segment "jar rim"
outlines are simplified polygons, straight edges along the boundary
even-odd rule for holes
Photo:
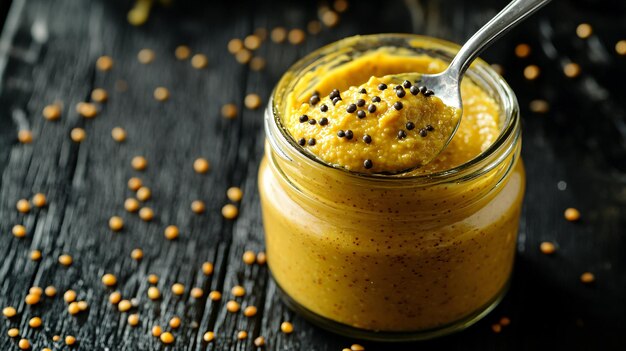
[[[414,34],[395,33],[359,35],[342,39],[324,46],[308,54],[293,64],[281,78],[271,95],[265,115],[265,130],[268,141],[272,148],[277,151],[279,155],[289,161],[293,161],[292,156],[310,165],[338,172],[343,176],[352,177],[354,181],[369,181],[395,183],[405,182],[418,183],[434,183],[469,180],[488,172],[502,162],[514,151],[517,140],[521,137],[519,107],[517,99],[513,91],[506,81],[488,64],[478,57],[465,74],[474,78],[479,77],[487,83],[491,83],[499,98],[498,102],[501,109],[501,117],[505,118],[501,125],[500,133],[494,142],[485,150],[470,160],[452,168],[436,172],[407,175],[407,173],[395,174],[375,174],[355,172],[342,167],[325,162],[315,155],[301,148],[282,124],[281,117],[281,112],[275,103],[277,94],[282,92],[281,88],[298,73],[304,68],[328,54],[336,52],[338,48],[353,42],[359,44],[384,40],[408,40],[412,43],[419,42],[446,52],[453,57],[460,48],[460,45],[441,39]],[[289,155],[285,152],[285,148],[292,151]]]

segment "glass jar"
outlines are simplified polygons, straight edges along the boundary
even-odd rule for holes
[[[498,304],[507,288],[512,268],[525,181],[524,169],[520,159],[521,137],[518,105],[514,93],[501,77],[482,61],[477,60],[465,75],[497,101],[500,109],[500,135],[485,151],[475,158],[457,167],[436,173],[395,176],[356,174],[325,163],[304,151],[280,124],[287,95],[303,84],[302,77],[309,76],[321,65],[342,65],[364,53],[383,47],[408,49],[416,55],[428,55],[449,62],[459,47],[447,42],[415,35],[388,34],[348,38],[315,51],[298,62],[286,72],[275,88],[265,114],[266,146],[259,172],[259,185],[269,267],[287,305],[321,327],[349,336],[375,340],[400,341],[432,338],[466,328],[484,316]]]

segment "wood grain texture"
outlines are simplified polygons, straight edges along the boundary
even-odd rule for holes
[[[178,1],[172,8],[155,7],[146,26],[135,28],[126,23],[126,1],[12,0],[0,42],[0,94],[0,308],[15,305],[19,316],[0,322],[0,350],[17,350],[17,340],[6,336],[7,329],[17,326],[37,351],[42,348],[67,349],[51,340],[53,335],[76,335],[79,350],[255,350],[253,339],[261,334],[267,341],[266,350],[340,350],[356,341],[316,328],[287,309],[280,301],[266,266],[245,265],[241,258],[245,250],[263,251],[263,236],[256,179],[258,165],[263,153],[262,108],[254,111],[243,108],[244,95],[257,92],[265,101],[281,74],[298,58],[316,48],[349,35],[385,32],[417,32],[461,42],[498,10],[493,1],[416,1],[377,3],[353,2],[338,27],[310,37],[300,46],[267,42],[256,52],[268,61],[267,69],[258,73],[236,63],[225,47],[229,39],[249,35],[257,28],[305,28],[308,21],[316,18],[316,2],[265,1],[211,4]],[[626,344],[626,238],[626,105],[621,97],[626,91],[619,78],[626,76],[626,59],[612,51],[616,40],[624,39],[626,6],[618,1],[599,7],[592,1],[556,2],[488,51],[486,58],[505,67],[505,77],[517,92],[524,118],[524,158],[529,180],[520,232],[517,261],[510,292],[498,308],[478,324],[461,333],[428,342],[394,345],[357,341],[371,350],[538,350],[542,349],[621,350]],[[124,200],[134,194],[125,185],[131,176],[139,176],[154,194],[145,205],[154,209],[155,219],[147,224],[123,209]],[[85,120],[73,108],[99,86],[111,95],[95,119]],[[108,295],[115,290],[136,301],[141,323],[134,328],[127,323],[127,315],[108,303]],[[173,57],[174,48],[182,43],[209,57],[209,67],[199,71]],[[173,345],[165,347],[149,333],[153,324],[165,327],[173,315],[184,320]],[[233,285],[243,285],[248,293],[236,301],[259,308],[253,319],[225,311]],[[220,213],[229,186],[240,186],[244,192],[237,221],[225,220]],[[61,293],[33,307],[23,303],[29,287],[55,285]],[[49,205],[22,215],[15,210],[16,201],[38,192],[47,194]],[[71,288],[91,306],[77,317],[69,315],[61,294]],[[63,103],[63,117],[54,123],[41,118],[42,107],[57,100]],[[158,274],[162,299],[154,301],[147,299],[148,274]],[[528,105],[532,99],[547,99],[552,107],[547,115],[529,112]],[[585,41],[575,37],[576,24],[585,21],[594,25],[594,35]],[[240,113],[234,121],[222,118],[219,111],[223,103],[237,103]],[[527,64],[539,64],[542,73],[536,81],[524,81],[521,71]],[[103,54],[114,58],[114,67],[109,73],[95,70],[95,60]],[[562,68],[568,61],[581,64],[582,74],[574,79],[563,77]],[[566,222],[561,215],[566,207],[579,207],[583,216],[579,223]],[[122,215],[126,225],[121,233],[112,233],[106,224],[111,215]],[[212,171],[202,176],[191,168],[196,157],[207,157]],[[157,58],[149,65],[140,64],[135,57],[142,48],[154,49]],[[522,41],[532,45],[532,54],[526,60],[515,57],[512,49]],[[15,134],[22,128],[34,130],[35,141],[29,145],[18,144]],[[150,166],[143,173],[132,170],[130,160],[138,154],[147,157]],[[109,134],[114,126],[123,126],[129,134],[125,143],[115,143]],[[181,235],[175,242],[164,239],[163,229],[172,223],[180,227]],[[506,314],[513,322],[499,334],[492,333],[490,326]],[[559,249],[553,257],[538,252],[541,241],[554,241]],[[83,127],[88,137],[80,145],[69,140],[70,129]],[[158,103],[151,95],[157,86],[169,88],[170,100]],[[115,273],[119,284],[112,290],[99,282],[103,273]],[[196,216],[188,207],[197,198],[208,204],[206,214]],[[21,223],[29,230],[27,238],[17,239],[10,235],[12,225]],[[579,275],[589,270],[598,278],[593,286],[581,285]],[[72,267],[59,266],[56,258],[66,252],[74,257]],[[27,326],[31,316],[41,316],[45,325],[36,331]],[[278,331],[281,321],[293,322],[295,332],[289,336]],[[207,278],[200,269],[205,260],[215,263],[214,273]],[[176,282],[185,284],[184,296],[174,296],[169,288]],[[208,345],[201,340],[204,331],[215,330],[216,340]],[[134,248],[143,248],[144,259],[136,263],[129,255]],[[211,289],[224,292],[220,303],[206,299]],[[28,257],[31,250],[41,249],[44,258],[36,263]],[[188,295],[192,287],[203,288],[204,296],[196,300]],[[240,329],[250,333],[245,341],[235,338]],[[120,79],[128,83],[124,93],[115,88]],[[556,188],[559,181],[567,182],[564,191]]]

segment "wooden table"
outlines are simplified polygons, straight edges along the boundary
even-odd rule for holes
[[[278,298],[266,266],[242,263],[244,250],[263,251],[263,237],[256,180],[258,163],[263,154],[262,108],[252,111],[242,106],[245,94],[256,93],[266,100],[281,73],[298,58],[320,46],[346,36],[382,32],[419,32],[461,42],[496,11],[495,1],[478,0],[469,4],[459,1],[352,2],[336,27],[308,37],[302,45],[278,44],[267,40],[255,54],[268,62],[260,73],[236,62],[226,49],[229,39],[246,37],[257,28],[303,28],[318,16],[316,2],[270,1],[204,3],[178,1],[170,8],[155,6],[145,26],[131,27],[125,17],[131,5],[127,1],[81,0],[14,0],[0,3],[0,23],[4,23],[0,45],[0,280],[0,306],[15,306],[18,316],[0,321],[0,350],[16,350],[18,340],[7,337],[7,329],[17,327],[35,349],[126,350],[163,349],[162,343],[149,332],[154,324],[165,326],[173,315],[183,319],[171,350],[252,350],[255,337],[265,336],[268,350],[340,350],[356,341],[320,330],[287,310]],[[394,345],[357,341],[372,350],[621,350],[626,348],[626,149],[626,57],[615,53],[614,43],[626,37],[625,4],[616,2],[599,5],[591,1],[557,2],[489,50],[485,58],[504,67],[504,76],[517,92],[524,118],[524,159],[529,177],[512,288],[501,305],[482,321],[463,332],[437,340],[412,344]],[[124,210],[124,200],[133,195],[126,184],[135,175],[152,190],[152,198],[144,204],[154,210],[155,219],[147,223]],[[110,96],[94,119],[84,119],[75,112],[76,103],[88,101],[93,88],[105,88]],[[224,307],[232,287],[239,284],[248,291],[241,303],[259,307],[254,318],[226,312]],[[238,220],[224,220],[220,210],[228,201],[225,192],[230,186],[240,186],[245,191]],[[113,289],[137,303],[133,310],[141,316],[135,328],[107,300]],[[198,70],[174,57],[174,49],[182,43],[209,57],[208,68]],[[54,285],[60,293],[33,306],[24,303],[29,287]],[[46,194],[49,205],[22,215],[16,209],[16,202],[39,192]],[[72,288],[90,308],[71,317],[61,295]],[[162,298],[155,302],[147,299],[148,274],[158,274]],[[63,103],[62,117],[56,122],[41,117],[43,107],[56,101]],[[206,174],[196,174],[191,166],[197,157],[207,157],[212,169]],[[562,211],[569,206],[579,208],[583,216],[578,223],[565,222]],[[114,67],[105,73],[95,68],[96,59],[104,54],[113,57]],[[221,105],[232,102],[240,107],[236,120],[220,116]],[[139,64],[136,53],[143,48],[153,49],[157,57],[151,64]],[[136,154],[146,156],[149,165],[143,173],[133,170],[129,163]],[[576,37],[576,25],[588,21],[595,31],[587,40]],[[53,335],[74,335],[78,342],[72,349],[52,341]],[[537,99],[549,101],[549,113],[530,112],[529,102]],[[579,63],[582,74],[571,79],[563,74],[563,66],[569,62]],[[170,241],[163,237],[164,227],[172,223],[180,227],[180,238]],[[35,138],[30,145],[17,142],[18,129],[32,129]],[[539,65],[540,77],[529,82],[521,72],[529,64]],[[124,217],[124,229],[116,234],[107,227],[112,215]],[[118,125],[128,132],[126,141],[117,144],[111,137],[111,130]],[[169,101],[156,102],[152,93],[157,86],[169,88]],[[550,257],[537,249],[542,241],[556,242],[557,252]],[[524,41],[532,49],[528,58],[515,57],[514,48]],[[70,130],[79,127],[86,131],[86,139],[79,144],[70,140]],[[197,216],[189,208],[195,198],[206,202],[206,213]],[[114,273],[119,281],[114,289],[100,283],[104,273]],[[15,223],[26,226],[27,237],[19,239],[10,234]],[[281,321],[293,321],[295,331],[289,336],[278,331]],[[578,278],[587,270],[595,275],[596,283],[584,286]],[[496,334],[491,328],[504,315],[512,322]],[[27,325],[32,316],[42,316],[44,326],[34,330]],[[211,289],[225,292],[220,303],[206,299]],[[67,268],[57,262],[61,254],[71,254],[74,263]],[[177,282],[186,286],[183,296],[174,296],[169,288]],[[205,260],[214,263],[214,273],[207,277],[200,268]],[[206,330],[214,330],[216,340],[208,345],[201,338]],[[134,248],[142,248],[144,258],[137,262],[129,255]],[[189,297],[192,286],[204,289],[202,298]],[[37,249],[43,253],[39,261],[30,260],[30,251]],[[245,341],[235,338],[240,329],[250,333]]]

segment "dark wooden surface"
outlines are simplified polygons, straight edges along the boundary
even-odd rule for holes
[[[17,350],[17,340],[5,336],[8,329],[16,326],[35,348],[69,349],[51,340],[53,335],[75,335],[79,350],[156,350],[165,348],[149,332],[153,324],[165,325],[174,314],[184,319],[171,350],[252,350],[254,336],[265,335],[268,350],[340,350],[356,341],[321,331],[287,310],[277,296],[265,266],[245,266],[240,259],[244,250],[263,250],[263,240],[256,181],[257,167],[263,152],[262,109],[251,111],[242,107],[245,94],[255,92],[265,100],[282,72],[299,57],[320,46],[346,36],[382,32],[418,32],[461,42],[500,8],[502,1],[423,1],[353,2],[337,27],[309,37],[301,46],[265,42],[258,53],[269,61],[266,70],[257,73],[237,63],[225,48],[229,39],[251,34],[255,28],[302,27],[317,16],[317,2],[269,1],[208,3],[178,2],[170,9],[155,7],[147,24],[137,29],[126,23],[127,1],[17,0],[0,2],[0,23],[4,22],[0,50],[0,306],[16,306],[18,317],[0,320],[0,350]],[[485,53],[486,60],[503,65],[505,77],[517,92],[524,117],[524,158],[529,178],[512,287],[502,304],[484,320],[463,332],[434,341],[396,345],[358,341],[371,350],[626,350],[626,102],[626,57],[615,54],[615,41],[626,38],[626,6],[622,2],[558,1]],[[90,309],[77,317],[70,316],[60,295],[29,307],[23,301],[29,287],[53,285],[61,292],[71,288],[90,304]],[[156,211],[155,220],[148,224],[123,210],[124,199],[132,195],[125,185],[130,176],[140,176],[154,193],[148,205]],[[140,326],[133,327],[106,301],[110,291],[99,281],[104,272],[116,273],[123,297],[139,299]],[[86,100],[94,87],[106,88],[111,96],[96,119],[86,121],[74,112],[75,103]],[[241,301],[260,308],[255,318],[225,313],[224,305],[232,285],[242,284],[249,292]],[[209,56],[209,68],[199,71],[173,57],[174,48],[181,43]],[[229,186],[241,186],[245,193],[236,222],[223,219],[219,211],[228,201],[224,193]],[[49,206],[23,215],[14,210],[16,201],[41,191],[48,196]],[[55,123],[41,118],[42,107],[57,100],[64,102],[63,117]],[[155,303],[147,298],[147,274],[158,273],[163,298]],[[221,105],[232,101],[241,107],[237,120],[226,120],[219,115]],[[193,173],[192,162],[199,155],[209,159],[213,168],[206,176]],[[114,69],[105,73],[95,70],[95,59],[104,54],[114,57]],[[142,48],[153,48],[157,59],[149,66],[138,63],[135,55]],[[527,106],[532,99],[546,99],[551,105],[547,114],[531,113]],[[585,41],[576,37],[574,28],[583,21],[592,24],[595,34]],[[541,67],[541,78],[531,82],[523,80],[522,69],[530,63]],[[150,165],[144,173],[131,170],[130,159],[136,155],[146,155]],[[562,66],[569,61],[581,64],[582,74],[574,79],[563,76]],[[106,225],[112,214],[125,217],[125,229],[116,235]],[[583,215],[579,223],[566,222],[561,214],[566,207],[578,207]],[[151,97],[155,86],[169,87],[172,99],[160,104]],[[19,128],[32,128],[36,139],[28,146],[16,142]],[[109,134],[114,125],[126,128],[129,138],[122,144],[114,143]],[[182,228],[179,240],[167,242],[161,232],[170,223]],[[514,46],[522,41],[532,45],[532,54],[523,60],[514,56]],[[79,126],[85,128],[88,138],[80,145],[69,140],[70,129]],[[542,241],[554,241],[559,249],[553,257],[541,254],[537,248]],[[207,202],[207,213],[197,216],[188,207],[195,198]],[[490,327],[503,316],[511,317],[512,324],[496,335]],[[9,232],[17,222],[27,226],[28,238],[16,239]],[[588,270],[598,277],[592,287],[580,284],[579,275]],[[296,331],[289,336],[278,332],[283,320],[293,321]],[[74,256],[72,267],[61,267],[56,260],[62,252]],[[179,281],[187,288],[183,297],[172,296],[169,287]],[[221,304],[205,299],[209,290],[225,291]],[[212,260],[216,267],[212,277],[202,275],[201,263]],[[207,329],[216,331],[217,341],[208,345],[200,340]],[[31,316],[42,316],[44,327],[34,330],[27,326]],[[130,259],[130,250],[142,247],[145,257],[140,263]],[[203,287],[205,296],[197,300],[189,297],[190,287]],[[41,249],[44,258],[37,263],[28,258],[31,249]],[[122,79],[128,82],[127,92],[115,92],[115,82]],[[238,342],[234,334],[240,329],[249,331],[249,339]],[[568,184],[564,190],[557,189],[558,181]]]

